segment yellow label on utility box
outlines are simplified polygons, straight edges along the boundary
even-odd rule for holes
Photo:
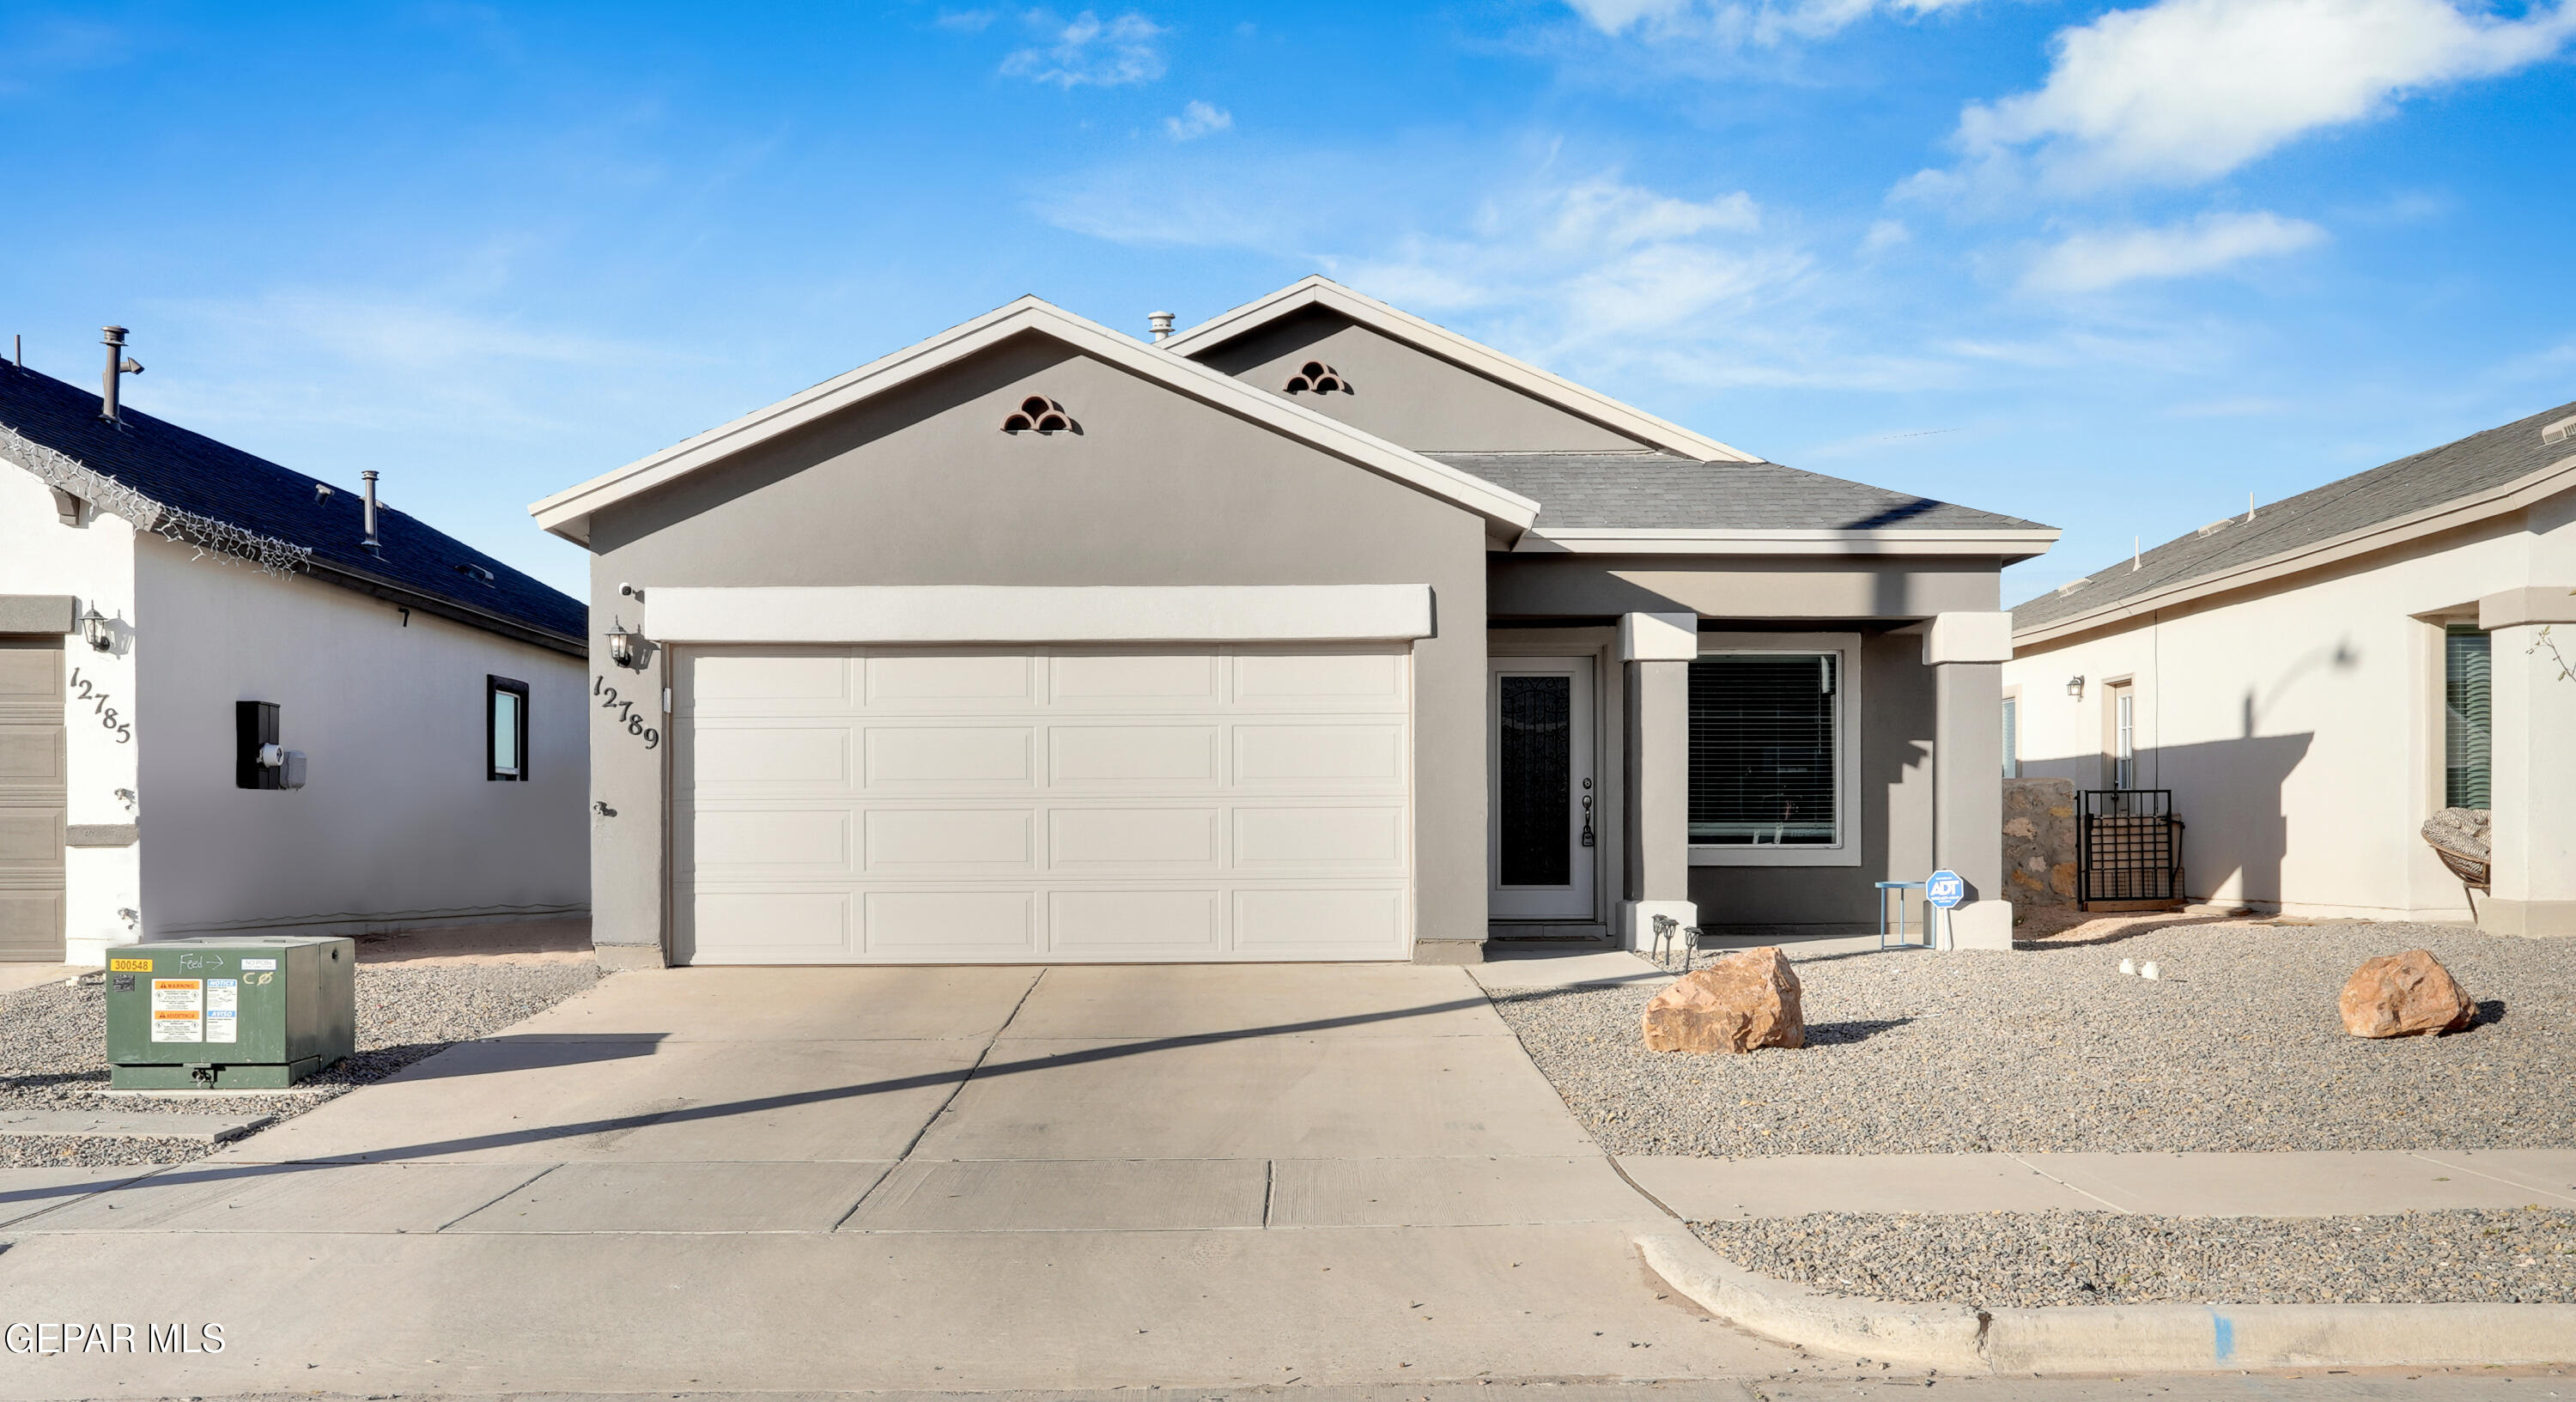
[[[110,960],[110,970],[118,972],[150,972],[153,966],[150,958],[119,958]]]

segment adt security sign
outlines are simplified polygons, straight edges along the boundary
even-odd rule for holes
[[[1930,874],[1925,887],[1926,899],[1933,907],[1948,911],[1961,903],[1965,896],[1964,882],[1958,874],[1946,868]]]

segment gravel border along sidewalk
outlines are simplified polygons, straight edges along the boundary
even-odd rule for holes
[[[300,1114],[363,1084],[382,1079],[456,1042],[490,1035],[590,988],[600,976],[595,962],[486,962],[407,967],[360,964],[355,971],[359,1036],[357,1055],[290,1090],[272,1093],[106,1095],[104,992],[95,977],[73,986],[47,984],[0,996],[0,1109],[113,1110],[120,1113]],[[0,1134],[0,1166],[78,1166],[179,1163],[205,1155],[215,1147],[201,1141],[150,1137],[82,1138]]]
[[[1798,960],[1809,1046],[1734,1056],[1646,1053],[1638,1016],[1663,981],[1493,993],[1495,1006],[1579,1119],[1609,1153],[1730,1156],[1987,1151],[2216,1151],[2576,1147],[2576,1103],[2567,1074],[2576,1061],[2576,940],[2504,939],[2455,927],[2347,922],[2306,927],[2224,923],[2170,927],[2105,943],[2042,943],[2004,952],[1844,954]],[[2367,1041],[2342,1031],[2335,1000],[2349,974],[2368,956],[2429,947],[2482,1006],[2477,1025],[2449,1036]],[[2122,957],[2162,964],[2161,982],[2119,975]]]
[[[1822,1213],[1793,1217],[1691,1223],[1692,1229],[1724,1258],[1749,1270],[1835,1294],[1914,1303],[1965,1301],[1982,1308],[2164,1303],[2576,1303],[2576,1210],[2533,1208],[2517,1210],[2446,1210],[2395,1215],[2310,1218],[2162,1217],[2085,1211],[1961,1214]]]

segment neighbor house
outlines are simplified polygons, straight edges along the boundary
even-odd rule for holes
[[[1956,868],[1973,892],[1954,920],[1959,945],[2008,948],[2011,912],[1999,893],[1997,704],[2008,636],[1997,571],[2055,538],[2045,526],[1769,464],[1316,277],[1150,344],[1028,297],[533,506],[543,526],[593,551],[593,645],[637,715],[593,713],[595,937],[610,963],[1473,960],[1493,938],[1647,939],[1659,914],[1721,934],[1812,935],[1875,929],[1879,882]]]
[[[2081,789],[2166,789],[2184,825],[2184,888],[2197,899],[2295,915],[2466,919],[2471,896],[2418,836],[2425,819],[2448,806],[2492,811],[2492,891],[2475,899],[2481,927],[2515,934],[2576,932],[2576,578],[2576,405],[2564,405],[2219,521],[2017,607],[2005,702],[2021,774],[2072,779]]]
[[[587,906],[586,622],[583,604],[374,500],[376,472],[357,490],[328,484],[34,371],[0,363],[0,959],[96,963],[110,944],[244,929],[338,933],[576,913]]]

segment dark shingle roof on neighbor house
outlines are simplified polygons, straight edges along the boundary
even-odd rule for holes
[[[321,578],[346,577],[457,606],[459,614],[484,616],[558,639],[576,649],[586,648],[588,610],[583,603],[396,510],[379,505],[379,553],[365,550],[361,493],[339,486],[325,499],[316,490],[316,479],[126,406],[115,425],[100,418],[101,397],[32,370],[0,361],[0,425],[160,504],[310,550]],[[487,573],[489,581],[465,570],[466,565]]]
[[[1675,455],[1644,452],[1520,453],[1433,452],[1424,455],[1540,502],[1542,510],[1535,528],[1543,534],[1551,528],[1770,530],[1958,530],[2047,529],[2037,523],[1766,462],[1701,461]]]
[[[2237,516],[2145,551],[2135,564],[2126,560],[2013,609],[2015,632],[2043,627],[2317,545],[2515,482],[2576,454],[2576,438],[2544,443],[2543,428],[2576,414],[2574,402],[2352,475],[2257,509],[2251,522]]]

